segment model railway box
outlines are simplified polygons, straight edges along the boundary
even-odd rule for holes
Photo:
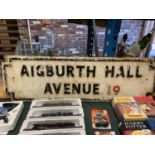
[[[65,107],[80,107],[82,106],[81,101],[82,100],[78,99],[74,98],[75,99],[48,99],[34,100],[32,101],[31,108],[49,108],[60,107],[58,108]]]
[[[29,134],[35,133],[39,131],[41,131],[45,133],[50,131],[58,131],[56,132],[63,131],[73,130],[72,131],[79,129],[77,130],[83,130],[85,129],[85,125],[83,119],[78,119],[77,117],[75,118],[47,118],[43,120],[41,119],[32,120],[34,119],[29,119],[25,121],[24,122],[20,131],[22,133],[28,134],[31,133]]]
[[[32,132],[28,131],[30,132],[26,132],[24,131],[25,132],[20,132],[20,135],[26,135],[24,134],[33,135],[85,135],[86,134],[85,130],[80,130],[76,129],[78,130],[60,130],[62,131],[58,130],[53,130],[39,131],[34,131]]]
[[[51,118],[55,118],[59,117],[58,118],[62,117],[63,118],[67,117],[71,117],[75,118],[76,116],[79,117],[79,116],[84,117],[83,109],[78,107],[79,108],[73,107],[45,107],[43,108],[34,108],[30,110],[28,114],[27,119],[31,119],[29,118],[34,119],[38,118],[40,119]]]
[[[0,102],[0,132],[5,133],[7,133],[15,128],[16,125],[22,111],[24,106],[23,101],[9,101],[5,102]]]
[[[80,99],[44,99],[40,100],[33,100],[29,111],[27,117],[22,126],[20,132],[20,134],[35,134],[42,135],[40,134],[46,135],[50,135],[48,134],[55,135],[59,134],[62,135],[70,135],[77,134],[75,135],[85,134],[84,114],[82,106],[81,101]]]

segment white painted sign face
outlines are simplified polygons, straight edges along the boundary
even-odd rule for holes
[[[77,98],[95,100],[106,100],[111,99],[116,96],[144,96],[148,93],[152,93],[154,84],[154,75],[155,73],[153,69],[151,69],[150,59],[135,59],[127,58],[123,59],[115,58],[69,58],[31,57],[8,57],[3,65],[3,74],[5,86],[7,93],[13,93],[14,98],[21,99],[30,99],[53,98]]]

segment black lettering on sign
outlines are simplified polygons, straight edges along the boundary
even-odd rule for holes
[[[56,94],[59,94],[61,86],[61,83],[57,84],[53,83],[53,87],[55,91]]]
[[[131,68],[132,67],[128,66],[127,71],[127,76],[128,78],[132,78],[133,76],[131,73]]]
[[[36,67],[37,75],[43,77],[44,75],[44,71],[41,69],[42,67],[43,66],[39,65]]]
[[[23,75],[29,76],[29,75],[26,65],[23,65],[21,71],[21,76],[25,76]]]
[[[64,86],[64,94],[70,94],[70,84],[69,83],[65,83]]]
[[[92,77],[95,77],[96,71],[96,66],[93,66],[93,70],[92,68],[91,70],[89,65],[87,68],[87,77],[90,77],[90,73],[92,73]]]
[[[94,84],[93,90],[93,94],[99,94],[99,84]]]
[[[72,84],[72,94],[80,94],[81,90],[81,84]]]
[[[72,66],[67,66],[67,77],[74,77],[74,73],[73,75],[74,71],[74,67]]]
[[[47,73],[46,73],[48,77],[52,77],[54,73],[53,72],[53,67],[48,65],[46,67]]]
[[[62,65],[61,70],[60,72],[60,68],[57,64],[56,69],[56,74],[60,77],[64,76],[65,72],[65,66],[63,66]]]
[[[83,85],[83,93],[85,94],[89,94],[91,91],[91,84],[86,84],[88,85],[84,84]],[[87,87],[87,88],[86,89],[86,87]]]
[[[140,74],[140,72],[139,68],[140,68],[138,65],[136,68],[136,77],[139,78],[143,76]]]
[[[48,82],[45,87],[44,94],[48,93],[52,94],[52,90],[50,84]]]
[[[117,74],[116,77],[122,76],[120,77],[125,77],[124,70],[123,66],[120,66],[119,71],[120,69],[120,74]]]
[[[79,77],[82,77],[82,72],[85,67],[86,66],[83,66],[77,65],[76,68],[79,69]]]
[[[105,73],[105,77],[108,77],[109,73],[113,79],[114,76],[115,66],[112,66],[111,70],[110,68],[109,70],[109,66],[106,66]]]
[[[34,66],[31,66],[31,76],[34,77]]]

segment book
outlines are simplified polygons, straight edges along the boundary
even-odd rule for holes
[[[130,103],[135,102],[134,98],[132,97],[114,97],[112,104],[114,106],[118,103]]]
[[[136,96],[132,98],[136,101],[134,102],[141,103],[150,103],[155,102],[152,96]]]
[[[111,129],[111,125],[109,117],[107,110],[99,109],[92,109],[91,112],[92,126],[94,129]]]
[[[146,97],[134,97],[135,100],[143,110],[145,114],[149,117],[155,117],[155,103],[154,99],[150,96]]]
[[[94,135],[115,135],[115,132],[113,131],[94,131]]]
[[[120,119],[122,117],[124,121],[131,121],[142,120],[146,120],[147,118],[146,114],[144,112],[140,106],[136,103],[132,102],[128,103],[117,103],[114,108],[115,111],[118,118]]]
[[[119,123],[119,127],[122,132],[126,130],[135,130],[148,129],[148,128],[144,121],[123,121]]]
[[[113,101],[114,103],[118,103],[131,102],[135,102],[134,98],[132,97],[114,97]]]
[[[155,119],[150,119],[146,120],[146,125],[147,125],[149,129],[154,130],[155,130]]]
[[[155,102],[151,102],[153,103],[139,103],[140,107],[142,108],[144,112],[148,117],[152,117],[155,118]]]
[[[128,130],[123,132],[123,135],[154,135],[155,134],[154,131],[152,131],[148,129],[144,129],[142,130]]]

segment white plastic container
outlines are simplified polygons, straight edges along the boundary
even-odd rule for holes
[[[69,117],[71,118],[80,117],[78,116],[84,117],[84,113],[82,108],[80,107],[81,108],[77,107],[48,107],[50,108],[46,107],[42,107],[44,108],[32,108],[29,112],[27,116],[27,119],[39,119],[54,118],[65,118]],[[73,114],[73,116],[70,115]]]
[[[82,106],[81,101],[80,99],[55,99],[47,100],[41,99],[43,100],[34,100],[32,101],[31,108],[46,107],[51,107],[60,106],[58,107],[63,106],[61,107],[68,106]]]
[[[20,132],[20,135],[85,135],[86,134],[85,130],[69,130],[65,129],[67,130],[56,131],[58,130],[51,130],[53,131],[49,130],[48,132],[48,130],[44,131],[26,131]]]
[[[14,130],[15,127],[20,116],[24,106],[23,101],[9,101],[5,102],[0,102],[0,107],[2,107],[4,103],[16,103],[18,104],[15,108],[8,112],[7,113],[7,117],[8,121],[6,124],[2,119],[0,122],[0,131],[1,133],[8,132],[12,130]]]
[[[46,133],[48,131],[58,131],[56,132],[64,131],[73,130],[71,131],[80,130],[82,129],[83,131],[85,128],[85,126],[83,118],[76,118],[78,117],[72,118],[68,118],[70,117],[64,118],[64,117],[62,118],[54,118],[50,119],[52,118],[47,119],[49,118],[43,119],[29,119],[25,120],[21,128],[20,133],[29,133],[33,134],[34,133],[35,135],[35,132],[42,132]],[[75,125],[75,127],[63,128],[64,127],[60,128],[52,128],[46,129],[40,130],[42,129],[36,130],[37,129],[32,129],[35,124],[56,124],[58,123],[74,123]]]

